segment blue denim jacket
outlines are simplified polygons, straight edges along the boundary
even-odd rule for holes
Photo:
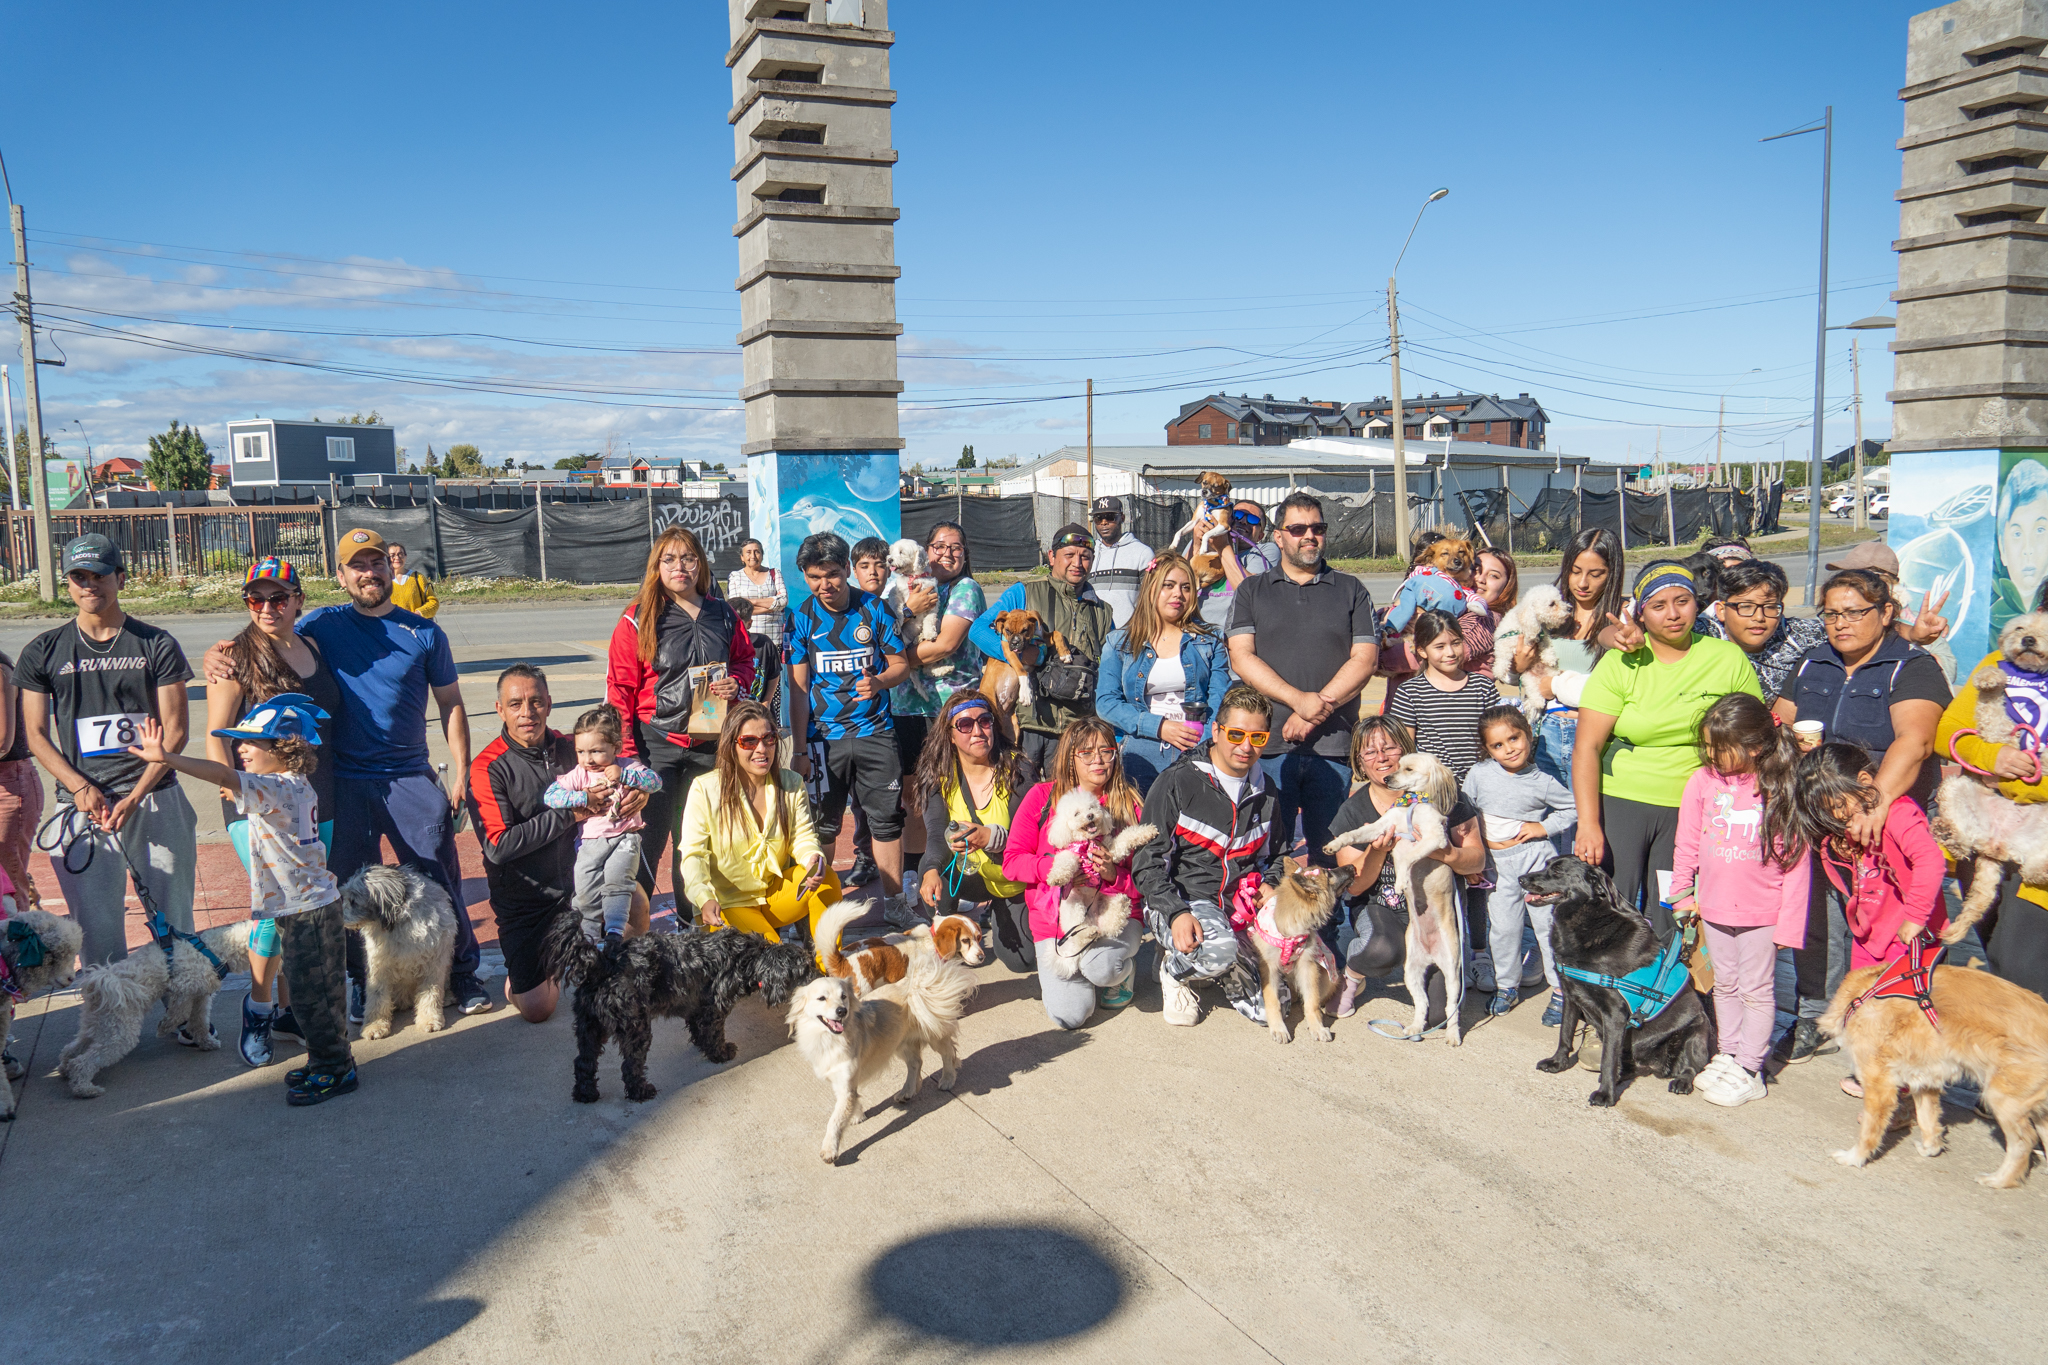
[[[1121,627],[1108,636],[1100,665],[1095,704],[1096,714],[1114,726],[1122,739],[1133,735],[1157,740],[1162,718],[1146,709],[1146,687],[1156,654],[1148,643],[1134,658],[1128,651],[1128,631]],[[1187,701],[1207,705],[1213,721],[1231,681],[1225,644],[1219,636],[1183,631],[1179,657],[1187,680]]]

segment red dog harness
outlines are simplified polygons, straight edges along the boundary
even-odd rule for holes
[[[1931,998],[1931,971],[1941,951],[1936,950],[1930,958],[1926,953],[1926,936],[1923,932],[1909,944],[1907,957],[1894,959],[1885,966],[1874,983],[1849,1005],[1844,1017],[1845,1024],[1862,1004],[1876,998],[1910,998],[1917,1004],[1932,1026],[1939,1030],[1939,1017]]]

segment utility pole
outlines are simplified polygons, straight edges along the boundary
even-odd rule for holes
[[[1400,370],[1400,355],[1395,277],[1390,275],[1387,289],[1390,338],[1391,401],[1394,485],[1394,525],[1397,557],[1405,559],[1410,552],[1411,536],[1405,445],[1405,416],[1403,409]]]
[[[1088,514],[1091,518],[1094,499],[1093,411],[1093,381],[1089,378],[1086,385],[1086,500],[1088,506]]]
[[[1816,606],[1820,577],[1820,499],[1824,472],[1825,349],[1827,328],[1832,139],[1832,109],[1829,105],[1817,125],[1800,128],[1759,140],[1775,140],[1817,132],[1823,133],[1823,162],[1821,180],[1819,275],[1817,310],[1812,450],[1807,484],[1809,529],[1808,544],[1807,606]]]
[[[9,208],[15,253],[16,276],[15,311],[20,322],[30,466],[32,473],[43,469],[43,440],[30,283],[25,240],[25,221],[22,206],[10,202]],[[47,477],[31,478],[39,594],[44,601],[54,601],[56,584]],[[10,457],[13,433],[9,432]]]
[[[1723,429],[1725,421],[1725,394],[1720,401],[1717,417],[1717,423],[1715,453],[1715,464],[1716,468],[1715,481],[1719,483],[1727,481],[1722,449]]]
[[[1868,518],[1865,500],[1864,455],[1861,418],[1860,373],[1858,366],[1858,338],[1852,336],[1852,373],[1854,424],[1854,524],[1857,530],[1868,529]]]
[[[13,444],[15,428],[11,390],[7,366],[0,364],[0,408],[4,408],[4,416],[7,451],[7,472],[13,510],[21,510],[20,493],[16,471],[16,462],[13,457]]]

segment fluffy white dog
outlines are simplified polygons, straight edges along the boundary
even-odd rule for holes
[[[1159,831],[1152,825],[1135,825],[1117,832],[1111,814],[1093,794],[1078,788],[1061,797],[1046,828],[1046,845],[1057,850],[1047,876],[1048,883],[1065,889],[1059,903],[1060,938],[1055,948],[1056,970],[1063,979],[1073,980],[1078,973],[1078,956],[1089,944],[1120,934],[1131,913],[1132,898],[1118,887],[1128,881],[1128,861],[1136,849],[1156,839]],[[1093,871],[1084,855],[1095,846],[1104,849],[1113,868],[1107,879]]]
[[[913,640],[926,643],[937,640],[940,630],[940,606],[936,603],[924,613],[912,613],[907,606],[908,594],[915,589],[936,589],[936,581],[930,570],[925,552],[914,540],[903,537],[890,546],[885,560],[891,572],[883,590],[884,602],[895,615],[906,642]],[[908,680],[921,697],[931,698],[931,685],[921,669],[913,667]]]
[[[206,1052],[221,1047],[210,1023],[210,1008],[222,981],[214,966],[192,945],[174,937],[169,956],[155,943],[141,945],[119,962],[90,966],[77,973],[82,1008],[77,1035],[59,1055],[59,1070],[75,1098],[93,1098],[105,1092],[94,1082],[98,1073],[127,1056],[139,1040],[141,1023],[150,1008],[161,999],[166,1009],[157,1026],[158,1037],[176,1035],[181,1043]],[[205,931],[198,936],[228,972],[248,969],[248,941],[254,922],[247,920]]]
[[[1502,679],[1514,674],[1513,660],[1519,646],[1528,642],[1537,652],[1536,662],[1523,677],[1521,703],[1525,715],[1533,724],[1540,721],[1548,702],[1530,680],[1537,678],[1554,678],[1559,674],[1558,657],[1552,641],[1552,633],[1573,621],[1573,611],[1554,585],[1532,587],[1502,617],[1495,630],[1495,676]]]
[[[38,910],[14,911],[9,900],[9,918],[0,927],[0,957],[5,959],[8,975],[25,999],[44,992],[68,987],[74,979],[75,959],[82,945],[82,933],[75,921]],[[7,1040],[15,1014],[15,1000],[4,991],[0,991],[0,1044]],[[0,1123],[14,1119],[15,1101],[10,1084],[0,1083]],[[24,1066],[10,1057],[4,1080],[10,1083],[24,1074]]]
[[[366,1007],[360,1036],[369,1041],[389,1036],[395,1011],[409,1004],[415,1006],[414,1024],[425,1032],[441,1031],[456,931],[455,911],[447,894],[438,884],[410,867],[375,865],[365,867],[340,888],[343,924],[362,933],[367,957]]]

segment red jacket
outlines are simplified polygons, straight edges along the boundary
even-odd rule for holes
[[[1923,923],[1930,934],[1938,935],[1947,921],[1940,888],[1947,871],[1943,852],[1932,836],[1925,813],[1911,797],[1902,795],[1891,805],[1877,851],[1866,850],[1853,876],[1831,847],[1824,849],[1821,861],[1829,879],[1845,897],[1846,917],[1853,937],[1879,956],[1897,937],[1900,926],[1909,921]]]
[[[639,756],[635,722],[644,722],[654,715],[661,673],[655,663],[642,664],[639,657],[639,631],[631,608],[627,609],[615,627],[610,640],[606,681],[606,698],[625,720],[621,759]],[[756,674],[755,653],[746,628],[746,620],[735,616],[735,623],[727,649],[728,673],[745,688],[751,688]],[[690,747],[687,734],[671,734],[667,737],[679,746]]]

